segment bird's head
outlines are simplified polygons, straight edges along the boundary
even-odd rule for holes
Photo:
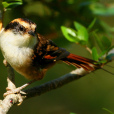
[[[8,42],[12,44],[20,47],[25,46],[32,46],[32,47],[36,44],[37,40],[36,31],[36,27],[37,27],[35,23],[27,19],[20,18],[16,18],[18,19],[15,19],[12,21],[5,27],[4,32],[8,34],[7,35],[6,37],[8,37],[7,40],[10,41]]]

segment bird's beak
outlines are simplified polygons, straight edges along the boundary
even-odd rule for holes
[[[31,30],[27,33],[33,36],[35,36],[35,32],[34,32]]]

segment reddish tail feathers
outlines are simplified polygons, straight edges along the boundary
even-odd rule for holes
[[[98,68],[100,68],[100,67],[99,63],[98,65],[96,61],[82,57],[77,55],[71,54],[69,54],[66,58],[62,59],[63,61],[64,62],[70,65],[72,65],[78,68],[82,68],[81,67],[87,71],[92,71]]]

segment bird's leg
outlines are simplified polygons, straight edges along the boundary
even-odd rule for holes
[[[14,88],[10,88],[8,87],[6,88],[7,92],[6,93],[5,92],[3,96],[5,97],[10,94],[18,94],[19,96],[19,101],[18,99],[19,103],[18,105],[20,105],[23,101],[23,99],[21,95],[23,94],[27,94],[25,92],[21,91],[23,89],[32,83],[36,81],[37,80],[33,80],[29,82],[17,88],[16,89],[16,85]]]
[[[17,88],[11,89],[7,87],[6,89],[7,91],[8,92],[4,93],[4,97],[8,95],[9,94],[15,94],[16,93],[27,94],[21,91],[23,89],[32,83],[36,81],[37,80],[33,80]]]

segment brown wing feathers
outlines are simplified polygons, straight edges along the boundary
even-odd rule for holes
[[[97,62],[93,60],[82,57],[77,55],[71,54],[69,54],[66,58],[62,59],[63,61],[64,62],[70,65],[72,65],[78,68],[82,68],[81,67],[83,68],[87,71],[92,71],[96,69],[99,65],[96,64]]]
[[[35,63],[40,60],[39,65],[40,63],[42,67],[43,66],[44,69],[45,65],[47,66],[51,64],[51,63],[55,63],[56,61],[61,60],[69,65],[72,65],[78,68],[82,68],[81,67],[85,69],[87,71],[92,71],[101,66],[99,64],[98,65],[96,61],[89,59],[76,55],[70,53],[64,49],[62,48],[60,48],[54,44],[51,40],[46,40],[42,35],[38,34],[39,45],[38,43],[37,47],[38,45],[36,52],[35,50],[36,59],[34,60],[34,64]]]

